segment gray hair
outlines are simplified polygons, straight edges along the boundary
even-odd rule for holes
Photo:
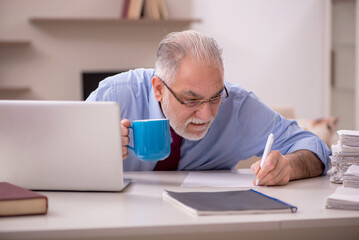
[[[189,30],[181,32],[174,32],[167,35],[160,43],[157,53],[157,57],[155,65],[155,75],[156,75],[169,84],[172,84],[174,79],[177,75],[182,62],[185,58],[189,58],[195,62],[203,62],[211,66],[217,67],[222,70],[222,76],[223,74],[223,67],[222,50],[214,39],[202,33],[192,30]]]

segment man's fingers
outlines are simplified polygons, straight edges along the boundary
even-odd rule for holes
[[[121,122],[121,128],[122,144],[123,146],[127,146],[129,143],[128,131],[128,127],[132,126],[131,125],[131,122],[127,119],[123,119]]]
[[[128,152],[128,148],[126,147],[122,147],[122,154],[123,160],[128,157],[129,153]]]
[[[129,139],[128,134],[127,136],[123,136],[121,137],[122,143],[123,146],[127,146],[129,143]]]
[[[286,183],[283,179],[285,179],[287,172],[285,167],[281,167],[278,173],[272,174],[271,173],[266,176],[261,182],[262,185],[282,185]]]
[[[262,167],[258,173],[257,176],[258,179],[261,180],[265,178],[269,173],[275,171],[276,166],[280,156],[282,155],[278,152],[280,151],[273,151],[271,152],[270,152]]]
[[[124,120],[121,120],[121,125],[123,125],[127,127],[130,127],[131,125],[131,124],[130,120],[126,119],[122,119]]]
[[[260,160],[256,162],[251,165],[251,169],[254,174],[257,175],[260,169]]]
[[[271,159],[275,164],[274,168],[266,174],[265,175],[261,175],[262,173],[260,170],[258,177],[259,181],[259,185],[284,185],[288,183],[289,182],[290,174],[290,169],[288,159],[286,158],[277,151],[274,151],[273,156],[272,154],[273,159]],[[263,165],[263,169],[264,171],[264,167]]]
[[[128,154],[128,149],[127,145],[129,144],[128,127],[132,126],[131,125],[131,122],[127,119],[123,119],[121,122],[121,132],[122,150],[122,154],[123,160],[128,157],[129,153]]]
[[[123,136],[127,136],[128,134],[128,127],[132,126],[131,125],[131,122],[127,119],[123,119],[121,122],[121,135]]]

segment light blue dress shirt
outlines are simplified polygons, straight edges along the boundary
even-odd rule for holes
[[[296,121],[286,119],[263,103],[252,93],[235,84],[225,82],[230,97],[223,99],[216,117],[206,136],[199,141],[183,140],[181,147],[181,158],[177,170],[211,170],[230,169],[236,166],[238,161],[247,159],[255,155],[260,157],[263,153],[267,138],[270,133],[274,133],[274,142],[271,150],[279,150],[283,155],[301,149],[306,149],[315,153],[325,165],[324,174],[330,166],[329,156],[331,152],[324,142],[315,135],[298,127]],[[120,103],[121,115],[122,119],[126,118],[130,120],[147,119],[157,119],[165,118],[155,97],[151,81],[154,74],[154,69],[136,69],[107,78],[99,83],[99,87],[88,97],[87,101],[112,101]],[[129,155],[123,162],[125,171],[139,171],[154,170],[157,161],[144,161],[137,159],[133,151],[129,149]]]

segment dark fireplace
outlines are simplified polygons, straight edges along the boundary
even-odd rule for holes
[[[83,72],[82,75],[82,99],[85,101],[90,94],[90,93],[96,89],[97,89],[99,82],[103,80],[107,77],[115,75],[122,72],[126,71],[128,70],[120,70],[116,71],[105,71],[87,72]]]

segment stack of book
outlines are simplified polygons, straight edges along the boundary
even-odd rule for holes
[[[356,170],[351,169],[350,172],[347,172],[349,167],[353,165],[355,166],[359,166],[359,131],[343,130],[338,130],[339,139],[337,144],[332,146],[332,156],[330,156],[333,168],[333,172],[331,176],[331,181],[337,183],[344,183],[344,185],[352,184],[350,183],[353,181],[359,182],[359,176],[356,176],[356,172],[352,172]]]
[[[122,18],[127,19],[137,20],[142,18],[146,19],[159,20],[165,20],[169,18],[169,16],[167,6],[165,0],[124,0],[122,15]]]
[[[334,193],[327,197],[326,202],[326,208],[342,209],[351,210],[359,210],[359,131],[340,130],[338,131],[339,139],[337,144],[332,146],[332,155],[330,158],[332,162],[333,170],[330,180],[336,183],[342,183],[343,186],[338,187]]]

